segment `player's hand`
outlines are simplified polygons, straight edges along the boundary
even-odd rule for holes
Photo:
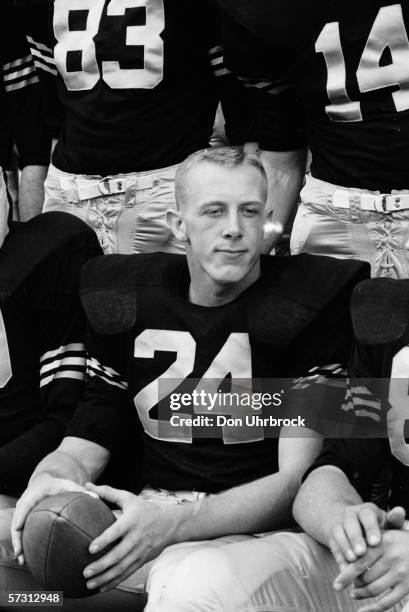
[[[376,547],[381,543],[382,533],[382,529],[402,529],[405,523],[405,512],[403,508],[399,507],[393,508],[388,514],[373,503],[364,503],[357,505],[346,507],[342,520],[335,525],[332,529],[329,544],[332,553],[340,568],[344,567],[348,563],[352,563],[365,554],[368,547]]]
[[[283,233],[283,227],[279,222],[270,221],[265,224],[264,229],[263,254],[270,254],[275,248]]]
[[[383,595],[376,603],[366,604],[358,612],[383,612],[388,610],[409,593],[409,532],[402,530],[390,530],[383,532],[381,544],[374,548],[370,548],[365,555],[355,562],[348,565],[339,574],[334,582],[334,589],[342,590],[353,584],[360,575],[361,577],[360,586],[354,587],[350,596],[357,600]]]
[[[15,555],[20,565],[24,565],[24,557],[22,543],[22,533],[27,516],[34,506],[48,496],[68,491],[80,491],[90,493],[84,487],[71,480],[53,477],[44,473],[33,478],[28,487],[17,502],[11,526],[11,535]]]
[[[159,555],[166,546],[174,542],[172,539],[173,531],[176,526],[177,505],[173,506],[164,505],[144,500],[128,491],[120,490],[107,486],[98,486],[87,484],[87,489],[96,493],[102,499],[119,507],[122,513],[114,524],[107,529],[91,543],[89,549],[90,553],[95,553],[108,546],[114,544],[113,548],[102,557],[85,568],[84,576],[87,580],[87,588],[92,589],[98,588],[103,591],[113,588],[124,580],[145,563]]]

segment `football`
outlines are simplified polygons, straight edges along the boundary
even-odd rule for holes
[[[86,566],[103,555],[109,549],[104,549],[99,553],[92,555],[87,551],[91,542],[115,521],[115,516],[103,501],[82,492],[65,492],[60,494],[47,497],[34,507],[27,517],[23,532],[23,549],[26,562],[35,579],[47,590],[64,592],[64,596],[77,598],[90,596],[97,592],[87,589],[83,571]]]

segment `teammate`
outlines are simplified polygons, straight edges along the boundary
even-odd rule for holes
[[[85,351],[84,344],[85,322],[78,295],[79,271],[88,258],[101,253],[93,233],[80,221],[62,213],[52,213],[32,220],[26,224],[14,225],[8,235],[8,202],[4,181],[1,177],[0,190],[0,239],[0,333],[0,507],[15,506],[16,499],[27,485],[29,477],[39,460],[52,450],[61,439],[66,424],[82,393],[85,368]]]
[[[312,154],[311,174],[307,176],[291,238],[292,253],[304,252],[365,260],[371,262],[372,276],[409,277],[409,255],[404,245],[408,237],[409,207],[407,166],[409,121],[409,100],[407,89],[409,78],[408,1],[394,2],[361,0],[336,3],[320,0],[311,7],[303,2],[235,0],[218,0],[225,13],[225,54],[227,66],[244,77],[258,109],[261,146],[276,152],[276,158],[294,172],[290,184],[299,183],[306,166],[299,163],[301,147],[308,145]],[[297,203],[297,193],[288,190],[282,204],[290,209]]]
[[[11,4],[11,0],[5,0],[0,7],[0,167],[8,168],[14,144],[17,146],[21,173],[19,185],[19,211],[21,220],[27,220],[41,212],[44,198],[44,182],[50,158],[50,140],[47,136],[44,124],[39,80],[32,56]]]
[[[257,602],[261,609],[270,611],[307,609],[334,612],[341,610],[369,612],[400,611],[409,600],[408,560],[409,536],[405,519],[409,510],[409,454],[404,432],[407,415],[408,359],[408,316],[409,296],[407,280],[375,279],[361,283],[355,290],[352,302],[353,323],[358,340],[352,366],[356,380],[352,379],[349,399],[343,407],[345,411],[354,413],[356,419],[354,437],[329,440],[309,471],[294,503],[294,516],[306,534],[279,533],[251,543],[246,549],[246,555],[263,561],[252,583],[248,583],[247,611]],[[388,512],[371,502],[373,490],[386,466],[390,474]],[[235,568],[231,563],[224,576],[229,589],[235,586]],[[193,565],[185,578],[190,584],[193,577],[192,591],[199,580],[198,566]],[[231,545],[230,558],[241,557],[244,547],[239,543]],[[224,561],[223,557],[213,561],[219,565]]]
[[[248,113],[244,88],[225,70],[220,42],[218,11],[215,0],[203,0],[193,9],[190,0],[135,0],[125,3],[114,0],[82,0],[74,5],[68,0],[48,0],[52,36],[45,40],[41,38],[41,28],[36,29],[36,38],[30,32],[30,45],[46,81],[56,68],[59,96],[65,114],[61,136],[55,148],[46,184],[45,211],[58,209],[77,215],[95,229],[105,253],[150,252],[160,250],[181,253],[184,247],[171,233],[166,223],[166,209],[174,205],[174,176],[177,165],[189,154],[209,144],[218,101],[221,97],[229,120],[228,136],[234,142],[243,140],[241,117]],[[32,1],[19,0],[20,12],[32,16]]]
[[[85,268],[82,285],[83,300],[92,330],[86,392],[58,450],[40,463],[18,504],[12,529],[16,556],[22,556],[21,533],[27,513],[42,496],[68,489],[77,490],[97,478],[109,459],[124,449],[123,432],[132,438],[134,447],[143,428],[142,490],[140,494],[88,484],[87,488],[121,508],[122,514],[113,527],[93,542],[92,552],[118,539],[112,551],[86,569],[87,586],[108,589],[122,583],[122,589],[141,593],[150,579],[148,609],[157,610],[169,582],[178,586],[186,564],[236,539],[252,540],[251,534],[289,525],[289,511],[301,473],[316,454],[321,442],[305,428],[300,438],[275,437],[268,428],[218,423],[216,416],[250,418],[256,411],[246,404],[226,404],[219,398],[236,388],[231,381],[248,391],[252,379],[289,378],[305,375],[312,367],[347,360],[351,333],[347,306],[353,285],[368,272],[365,263],[343,262],[307,256],[260,259],[265,221],[266,175],[258,159],[243,153],[238,147],[199,151],[188,158],[178,170],[176,189],[179,210],[169,212],[169,221],[178,239],[185,243],[187,257],[161,253],[98,258]],[[193,399],[195,390],[220,399],[212,410],[204,399],[188,407],[185,394]],[[16,574],[7,558],[0,575],[7,582],[7,573]],[[33,586],[28,576],[20,570],[17,585]],[[193,422],[194,417],[213,417],[206,423]],[[165,550],[156,563],[145,565]],[[232,598],[244,595],[241,588]],[[290,405],[283,415],[290,416]],[[216,581],[224,576],[212,574]]]

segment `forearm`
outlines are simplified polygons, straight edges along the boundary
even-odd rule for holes
[[[347,506],[362,504],[362,499],[342,471],[330,465],[317,469],[312,472],[302,486],[295,501],[293,509],[294,517],[301,527],[316,540],[327,546],[329,545],[331,531],[334,525],[341,522]]]
[[[272,219],[278,231],[283,231],[288,220],[298,201],[299,195],[303,182],[305,174],[307,150],[304,147],[293,151],[282,152],[266,151],[261,151],[261,157],[267,173],[269,186],[267,203],[267,207],[273,210],[273,214]]]
[[[21,221],[27,221],[33,217],[41,213],[44,201],[44,183],[47,172],[47,167],[38,165],[27,165],[22,170],[19,188],[19,209]]]
[[[109,459],[109,452],[98,445],[88,441],[72,437],[66,437],[55,451],[46,456],[37,466],[32,475],[30,483],[39,476],[46,474],[56,478],[71,480],[81,485],[85,485],[86,482],[94,482],[102,472],[106,465]]]
[[[178,506],[181,511],[178,520],[175,537],[175,543],[197,539],[207,539],[235,533],[255,533],[287,527],[292,522],[291,515],[291,507],[299,485],[298,477],[282,471],[277,473],[215,495],[208,496],[200,502]]]

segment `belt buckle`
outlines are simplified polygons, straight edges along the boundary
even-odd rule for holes
[[[123,179],[115,179],[111,176],[107,176],[100,180],[98,184],[98,188],[102,195],[111,195],[121,193],[123,192]]]
[[[387,197],[391,194],[380,194],[381,202],[381,207],[384,213],[386,213],[388,212],[387,207]]]

